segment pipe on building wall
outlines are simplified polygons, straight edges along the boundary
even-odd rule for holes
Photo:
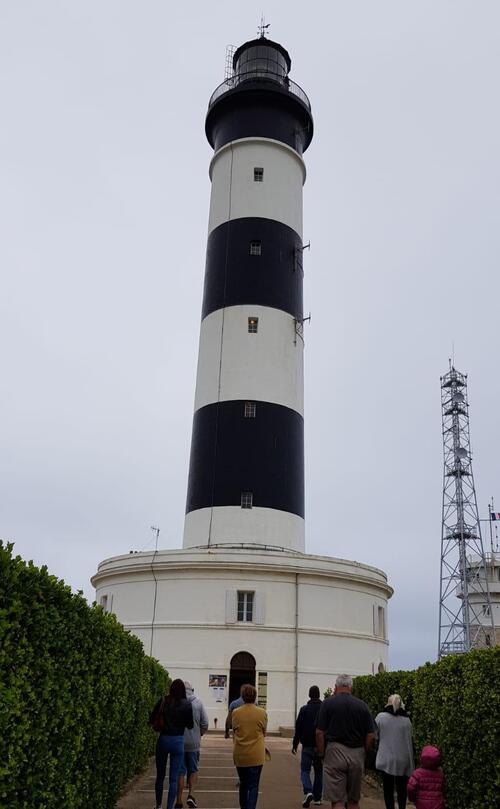
[[[297,716],[298,710],[298,668],[299,646],[299,628],[298,624],[299,618],[299,609],[298,586],[298,574],[296,571],[295,576],[295,663],[294,670],[295,668],[294,707],[294,723]]]

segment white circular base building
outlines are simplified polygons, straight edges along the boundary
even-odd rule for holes
[[[173,677],[191,680],[209,715],[211,727],[223,727],[229,701],[237,696],[243,682],[254,682],[258,689],[258,701],[268,710],[270,730],[293,726],[297,708],[306,700],[309,686],[317,683],[322,691],[333,684],[336,675],[345,671],[353,675],[377,672],[387,663],[387,601],[392,592],[384,572],[356,562],[265,547],[219,546],[122,555],[102,562],[92,580],[101,606],[114,613],[122,624],[142,640],[146,652],[159,659]]]

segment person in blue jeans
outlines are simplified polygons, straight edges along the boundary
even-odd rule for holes
[[[176,803],[174,809],[183,809],[183,795],[185,776],[187,775],[188,790],[187,805],[190,809],[197,809],[197,802],[193,792],[199,767],[201,737],[207,732],[209,725],[208,715],[200,699],[195,694],[191,681],[185,680],[186,696],[192,707],[193,715],[193,728],[185,730],[184,737],[184,753],[179,776]]]
[[[177,679],[171,683],[169,693],[157,702],[150,716],[151,723],[161,710],[163,716],[163,727],[159,734],[156,747],[156,769],[157,773],[155,783],[156,809],[161,809],[167,762],[170,756],[169,781],[167,804],[167,809],[173,809],[176,797],[179,774],[184,756],[184,730],[193,728],[193,713],[191,704],[186,698],[186,690],[183,680]]]
[[[307,704],[301,707],[296,720],[295,733],[292,744],[292,754],[296,754],[300,742],[302,746],[301,757],[301,779],[304,795],[302,806],[307,809],[313,801],[317,805],[322,804],[323,768],[322,760],[316,753],[316,723],[320,707],[322,703],[318,686],[314,685],[309,688],[309,700]],[[311,781],[311,767],[314,771],[314,785]]]

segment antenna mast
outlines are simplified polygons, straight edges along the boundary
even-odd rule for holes
[[[258,33],[260,38],[264,38],[270,27],[270,23],[265,24],[265,18],[263,12],[261,15],[261,20],[260,24],[258,28]]]
[[[467,388],[467,376],[457,371],[450,361],[449,371],[441,378],[441,397],[444,464],[441,551],[441,571],[439,617],[439,658],[452,653],[462,653],[489,645],[495,636],[484,551],[473,476],[471,458]]]

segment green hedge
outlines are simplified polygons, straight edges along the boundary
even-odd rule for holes
[[[91,607],[80,594],[74,595],[66,585],[47,572],[12,555],[12,546],[0,543],[0,805],[2,809],[112,809],[124,782],[141,769],[153,749],[155,737],[147,722],[148,712],[167,684],[168,675],[157,662],[145,656],[140,641],[124,630],[114,617],[95,605]]]
[[[385,672],[374,676],[357,677],[354,682],[354,694],[366,701],[374,715],[384,707],[390,694],[399,693],[405,703],[413,724],[415,748],[418,756],[422,747],[427,744],[437,745],[443,752],[443,763],[447,784],[447,809],[499,809],[500,798],[500,646],[491,649],[474,651],[466,654],[449,656],[434,664],[428,664],[414,671]]]

